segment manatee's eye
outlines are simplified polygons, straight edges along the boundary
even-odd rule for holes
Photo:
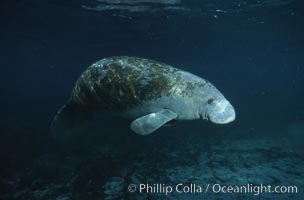
[[[214,100],[215,99],[211,98],[209,99],[208,99],[207,103],[210,104],[212,104]]]

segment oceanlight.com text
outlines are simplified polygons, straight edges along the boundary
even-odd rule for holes
[[[288,187],[283,185],[279,186],[275,186],[263,184],[257,185],[252,184],[242,185],[235,185],[233,186],[217,184],[211,184],[201,185],[193,183],[189,184],[178,183],[174,185],[158,183],[159,184],[145,184],[143,183],[138,185],[134,184],[129,184],[128,189],[129,192],[136,192],[150,194],[160,194],[169,195],[174,192],[179,193],[188,193],[192,194],[205,193],[205,194],[210,193],[216,193],[239,194],[246,194],[259,195],[265,193],[281,194],[298,193],[298,187],[289,185]]]

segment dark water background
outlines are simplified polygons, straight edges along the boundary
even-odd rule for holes
[[[204,10],[200,13],[184,14],[134,14],[132,19],[113,16],[111,14],[81,9],[77,3],[54,1],[2,1],[0,11],[0,68],[1,72],[0,85],[1,89],[0,104],[0,150],[1,166],[0,177],[10,177],[47,152],[59,150],[49,131],[50,122],[57,111],[66,101],[76,80],[85,68],[94,62],[105,57],[120,55],[138,56],[157,60],[191,72],[209,80],[224,94],[235,107],[237,115],[236,121],[222,127],[200,121],[181,123],[166,134],[163,130],[149,137],[154,142],[157,137],[168,141],[176,137],[181,140],[189,134],[201,134],[201,139],[230,133],[229,137],[256,137],[270,136],[275,138],[286,133],[289,124],[304,118],[304,4],[300,1],[294,1],[285,5],[261,6],[239,12],[230,12],[226,13],[214,12],[214,9],[230,8],[229,2],[215,2],[213,11]],[[123,124],[117,128],[116,119],[108,119],[106,134],[113,133],[112,144],[119,146],[128,142],[145,140],[129,131],[128,124]],[[108,137],[101,133],[100,140]],[[302,135],[295,140],[304,140]],[[196,1],[188,1],[193,5]],[[190,133],[195,129],[197,133]],[[122,146],[122,151],[127,150]],[[200,2],[198,7],[204,3]]]

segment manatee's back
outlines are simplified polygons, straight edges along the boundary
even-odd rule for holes
[[[126,111],[142,104],[144,101],[159,98],[172,87],[172,81],[170,78],[174,72],[178,70],[170,66],[151,60],[133,57],[113,57],[100,60],[87,68],[77,81],[71,95],[71,99],[59,110],[52,123],[52,132],[58,137],[65,139],[77,132],[83,131],[87,126],[95,111],[102,109],[112,111]]]
[[[76,103],[82,105],[101,108],[113,111],[123,111],[128,110],[140,105],[144,101],[158,98],[170,89],[173,83],[171,79],[172,75],[177,69],[165,64],[146,59],[133,57],[113,57],[100,60],[92,65],[81,75],[76,84],[72,94],[72,100]]]

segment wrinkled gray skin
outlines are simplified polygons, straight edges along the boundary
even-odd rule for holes
[[[235,112],[233,107],[225,97],[208,81],[190,73],[159,62],[142,58],[123,56],[105,58],[95,63],[86,70],[77,81],[72,93],[71,99],[57,114],[52,123],[53,130],[63,130],[58,132],[65,132],[75,125],[81,124],[81,121],[87,121],[86,117],[101,109],[132,120],[130,127],[135,132],[142,135],[147,135],[152,133],[166,124],[174,120],[189,120],[200,119],[209,120],[214,123],[219,124],[225,124],[231,122],[235,119]]]
[[[235,117],[235,111],[233,107],[228,100],[224,97],[220,91],[215,88],[211,83],[197,76],[187,72],[181,70],[175,73],[171,76],[182,76],[184,80],[188,82],[195,83],[204,83],[204,86],[198,86],[193,89],[193,93],[190,95],[182,95],[184,88],[180,85],[177,85],[170,89],[174,91],[171,95],[162,97],[155,100],[148,101],[139,107],[130,111],[124,113],[123,115],[129,118],[133,119],[151,113],[157,112],[163,108],[170,110],[177,114],[176,120],[187,120],[202,119],[209,120],[214,123],[219,124],[225,124],[234,121]],[[180,89],[180,93],[178,92]]]
[[[201,98],[205,100],[201,103],[199,107],[199,111],[201,118],[205,119],[209,119],[212,122],[218,124],[225,124],[231,122],[235,120],[235,111],[233,107],[228,100],[226,100],[224,96],[210,83],[210,87],[208,88],[204,91],[200,91],[198,96],[202,95],[202,97]],[[206,104],[206,99],[207,99],[207,103]]]

